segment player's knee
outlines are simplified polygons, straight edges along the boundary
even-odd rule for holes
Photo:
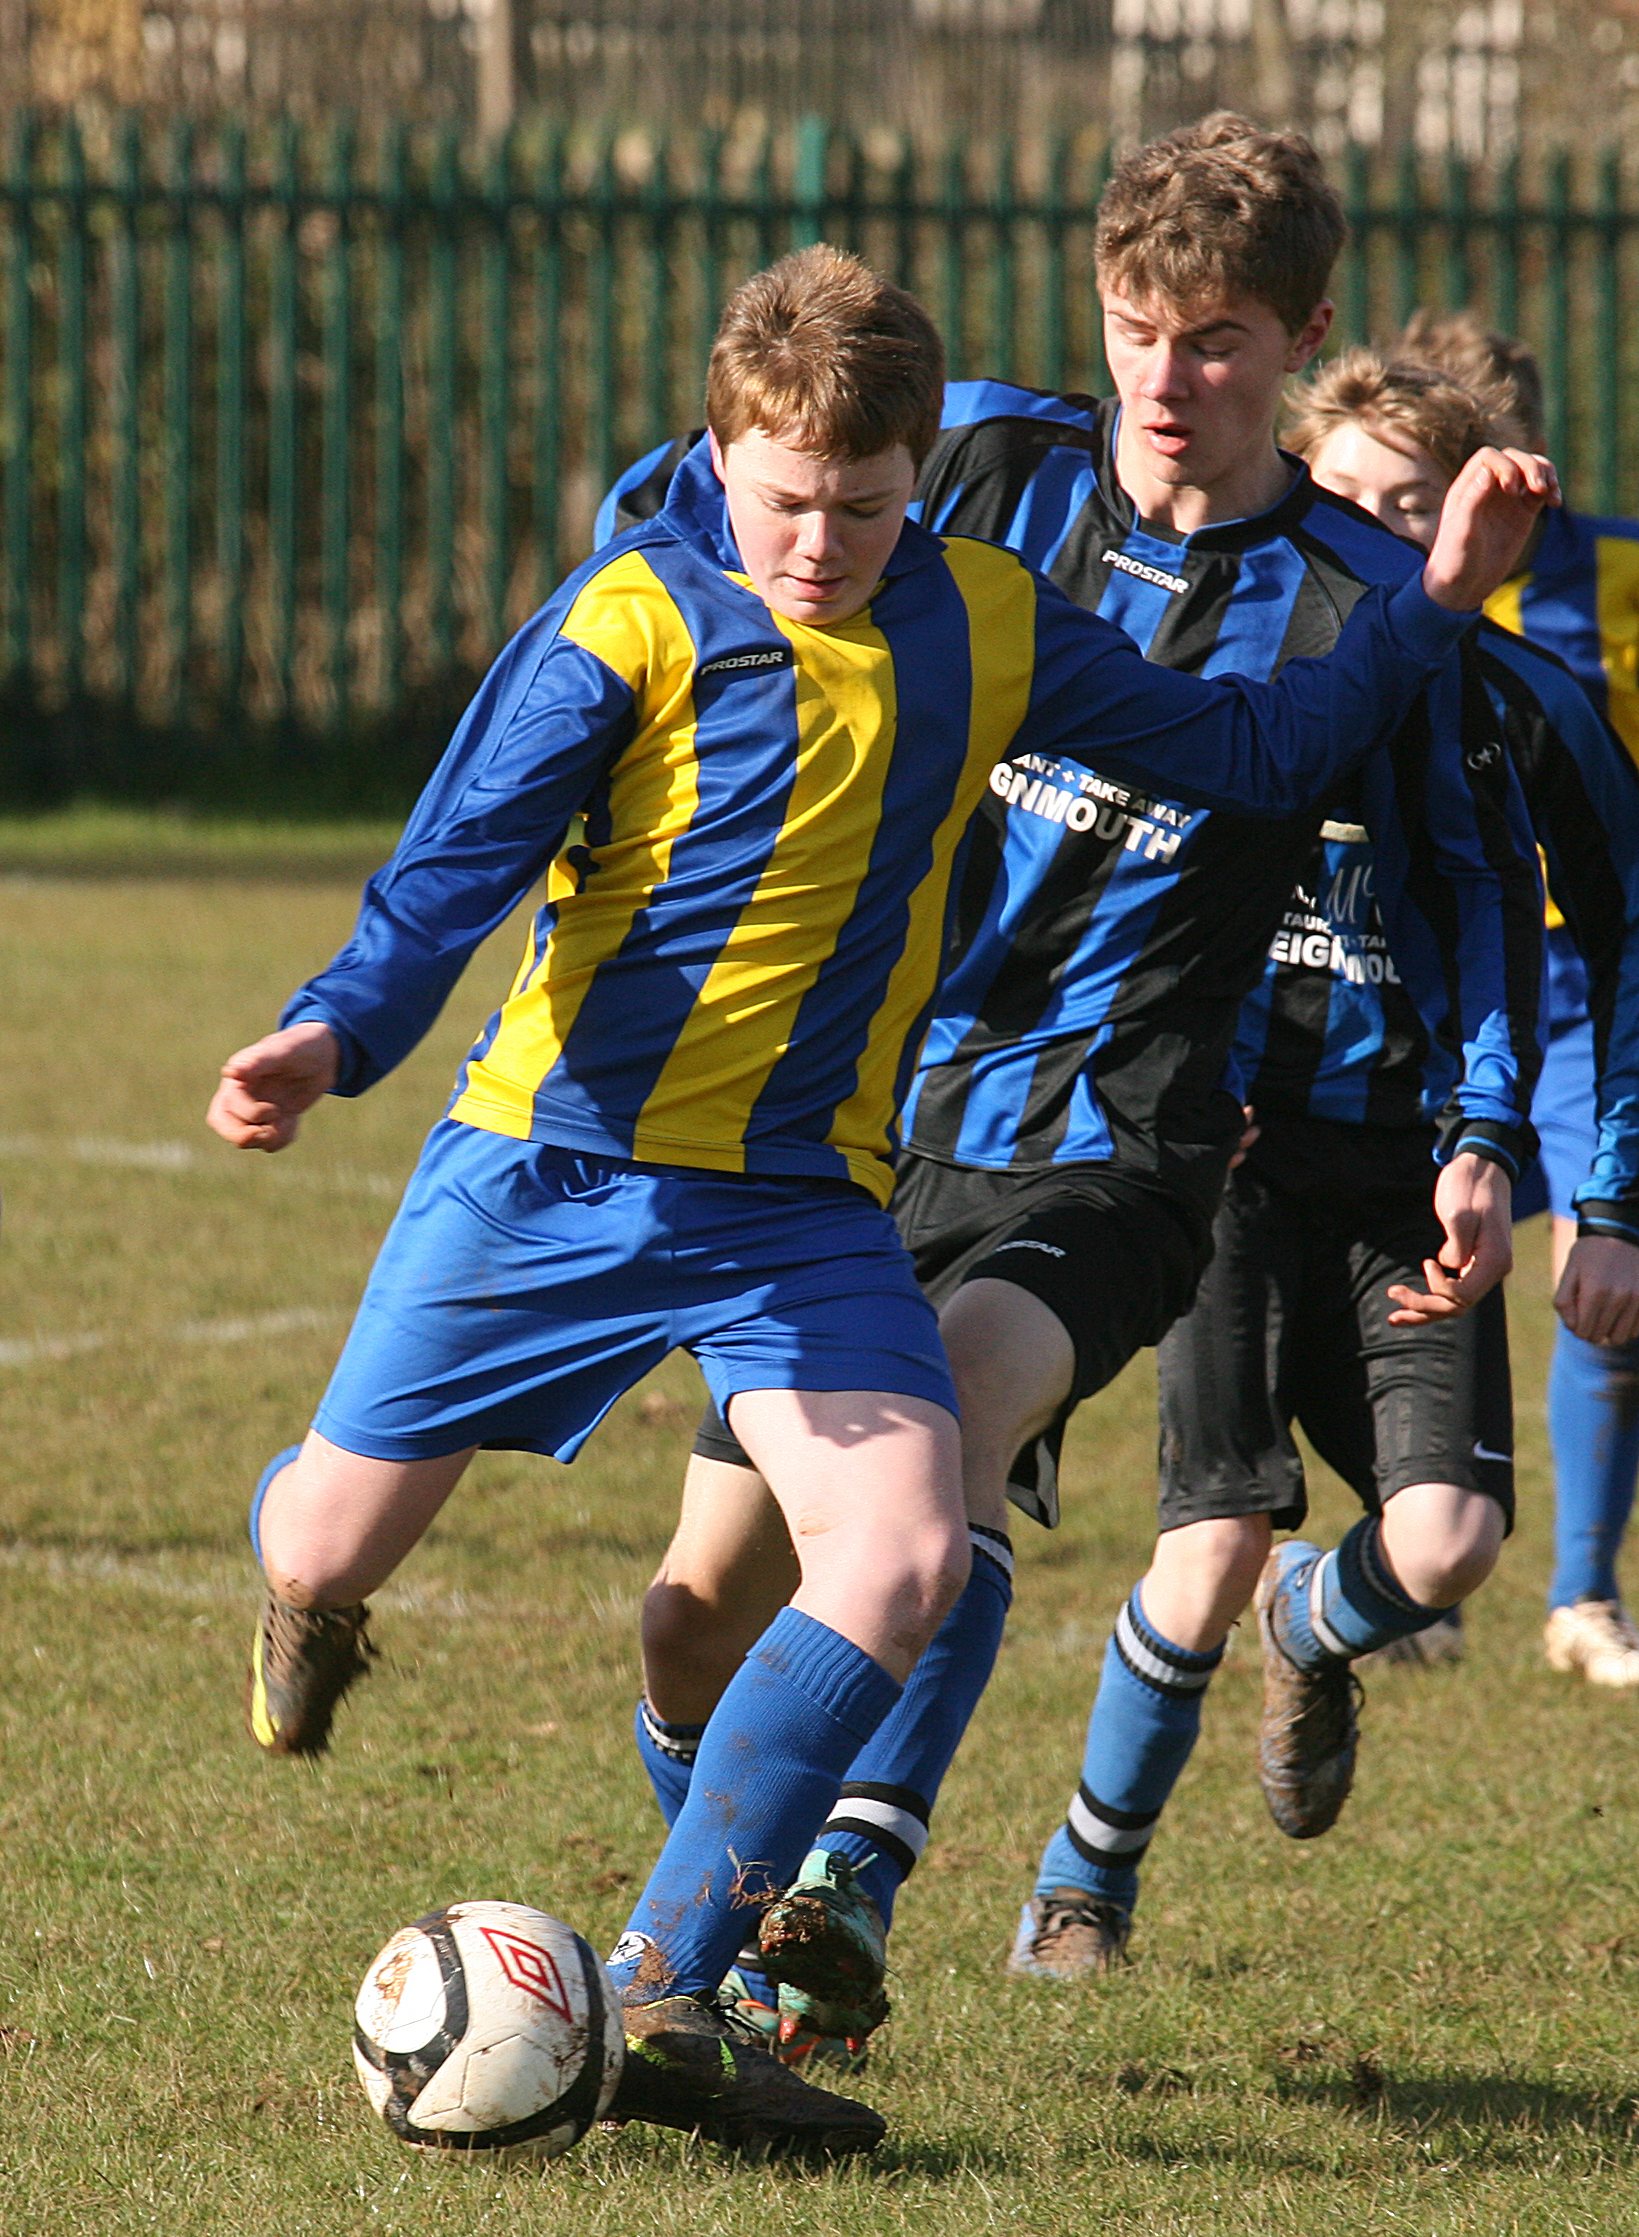
[[[958,1528],[930,1525],[902,1547],[890,1593],[895,1632],[911,1653],[919,1653],[931,1640],[965,1588],[971,1569],[971,1545],[964,1520]],[[886,1565],[883,1572],[885,1583],[894,1572]]]
[[[1455,1605],[1481,1587],[1495,1566],[1507,1529],[1503,1507],[1483,1494],[1443,1485],[1417,1486],[1390,1502],[1385,1515],[1385,1548],[1404,1590],[1422,1605],[1445,1608]]]
[[[661,1578],[652,1584],[644,1600],[641,1618],[641,1637],[645,1672],[652,1700],[660,1693],[686,1689],[692,1694],[702,1682],[726,1682],[744,1655],[743,1628],[728,1610],[675,1579]]]
[[[1484,1583],[1495,1566],[1499,1545],[1486,1540],[1452,1545],[1436,1550],[1429,1561],[1419,1598],[1428,1606],[1450,1607],[1465,1599]]]

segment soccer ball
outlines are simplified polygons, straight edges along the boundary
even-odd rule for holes
[[[562,1922],[529,1907],[503,1902],[468,1902],[430,1914],[394,1934],[371,1965],[355,2002],[354,2055],[359,2077],[374,2109],[400,2139],[420,2149],[480,2152],[491,2158],[551,2158],[570,2149],[609,2106],[622,2072],[624,2055],[620,2000],[603,1966],[586,1941]]]

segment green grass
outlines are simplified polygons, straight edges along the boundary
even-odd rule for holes
[[[1021,1522],[1017,1617],[895,1934],[897,2016],[865,2086],[892,2126],[873,2162],[828,2173],[746,2167],[656,2131],[597,2137],[546,2171],[456,2167],[406,2154],[372,2123],[349,2067],[349,2002],[390,1929],[439,1901],[485,1894],[541,1903],[607,1943],[656,1847],[656,1821],[629,1742],[638,1600],[667,1534],[699,1386],[680,1360],[625,1402],[574,1468],[488,1455],[379,1608],[384,1666],[344,1713],[334,1758],[313,1768],[261,1760],[240,1733],[238,1693],[254,1589],[241,1518],[255,1470],[304,1424],[401,1181],[466,1039],[512,967],[515,933],[485,952],[428,1047],[364,1101],[326,1106],[283,1159],[235,1157],[199,1124],[216,1068],[345,931],[369,836],[180,826],[104,828],[63,819],[0,829],[0,962],[10,1043],[0,1106],[0,1377],[8,1418],[0,1517],[0,2231],[254,2237],[365,2232],[902,2232],[1386,2233],[1639,2231],[1635,1705],[1553,1679],[1538,1654],[1548,1523],[1540,1388],[1549,1326],[1541,1235],[1526,1236],[1514,1296],[1522,1460],[1520,1529],[1473,1615],[1464,1667],[1373,1681],[1357,1796],[1332,1837],[1300,1847],[1274,1833],[1252,1780],[1257,1654],[1243,1632],[1209,1701],[1204,1738],[1152,1853],[1133,1970],[1086,1993],[1002,1981],[998,1967],[1039,1846],[1065,1804],[1105,1630],[1150,1543],[1153,1429],[1147,1362],[1081,1413],[1071,1438],[1065,1527],[1050,1537]],[[1318,1526],[1335,1537],[1352,1507],[1321,1483]]]

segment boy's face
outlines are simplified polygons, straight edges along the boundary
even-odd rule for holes
[[[711,436],[712,462],[725,488],[730,523],[751,584],[776,614],[801,623],[824,626],[849,620],[867,605],[899,536],[917,476],[911,455],[902,444],[867,459],[825,459],[760,429],[751,429],[724,448]]]
[[[1352,500],[1390,528],[1428,550],[1433,546],[1450,478],[1441,466],[1408,436],[1375,432],[1355,419],[1336,426],[1309,456],[1311,474],[1318,484]]]
[[[1332,304],[1322,303],[1295,337],[1272,308],[1253,297],[1230,296],[1181,310],[1158,298],[1133,299],[1110,287],[1102,291],[1106,359],[1122,406],[1122,468],[1164,490],[1212,490],[1269,455],[1284,382],[1310,360],[1330,327]],[[1144,508],[1141,489],[1128,491]]]

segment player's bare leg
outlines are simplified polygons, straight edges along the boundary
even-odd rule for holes
[[[645,1598],[641,1622],[645,1697],[655,1717],[676,1730],[703,1726],[746,1653],[798,1587],[800,1571],[782,1513],[759,1472],[695,1453],[688,1462],[677,1529]]]
[[[1267,1513],[1239,1517],[1209,1518],[1162,1532],[1140,1588],[1145,1612],[1158,1631],[1179,1646],[1202,1655],[1218,1649],[1249,1606],[1271,1545],[1272,1527]]]
[[[253,1532],[269,1586],[253,1639],[247,1697],[247,1721],[257,1743],[274,1754],[313,1754],[325,1751],[335,1708],[349,1687],[366,1672],[371,1654],[365,1602],[420,1540],[463,1472],[474,1448],[433,1459],[398,1464],[351,1454],[311,1430],[299,1453],[285,1467],[274,1466],[258,1491]]]

